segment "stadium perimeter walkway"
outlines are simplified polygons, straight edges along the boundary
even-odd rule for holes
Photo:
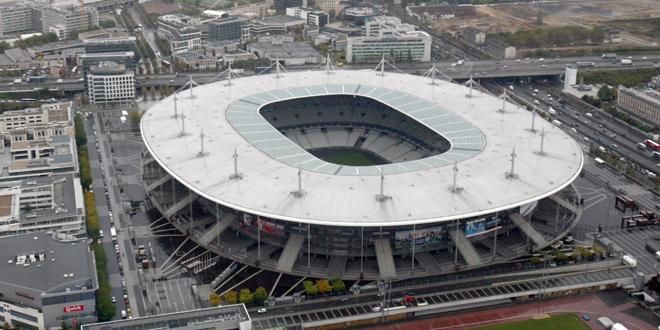
[[[532,302],[505,307],[468,312],[464,313],[414,321],[397,323],[388,325],[381,325],[368,329],[397,330],[456,329],[471,329],[493,324],[514,322],[529,319],[540,313],[556,314],[567,313],[587,314],[592,318],[587,324],[593,329],[602,329],[597,321],[597,317],[606,316],[617,322],[624,324],[630,330],[658,329],[654,326],[623,311],[630,309],[637,306],[631,303],[626,299],[617,299],[616,306],[603,300],[598,293],[581,296],[564,297],[540,302]]]

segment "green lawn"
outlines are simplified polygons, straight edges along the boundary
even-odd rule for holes
[[[582,321],[578,315],[572,314],[563,314],[546,319],[534,320],[529,320],[511,323],[501,324],[478,328],[481,330],[555,330],[588,330],[591,328]]]
[[[383,164],[383,160],[377,158],[370,154],[349,148],[327,148],[323,149],[310,151],[314,156],[331,163],[349,166],[367,166]]]
[[[346,152],[338,153],[331,155],[326,155],[324,158],[325,161],[332,163],[345,165],[352,166],[366,166],[373,165],[374,163],[373,159],[361,153],[357,152],[352,152],[348,151]]]

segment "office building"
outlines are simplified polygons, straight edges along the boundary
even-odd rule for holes
[[[0,269],[0,320],[16,328],[49,329],[55,327],[59,328],[63,323],[70,327],[96,321],[96,305],[95,300],[98,283],[94,266],[94,257],[86,243],[82,240],[72,239],[66,235],[62,235],[43,232],[0,238],[0,257],[3,261],[3,265]]]
[[[44,104],[39,108],[29,108],[21,110],[10,111],[6,111],[0,114],[0,134],[2,134],[4,140],[2,144],[3,145],[12,139],[12,131],[19,130],[25,130],[36,139],[41,139],[59,135],[65,135],[74,136],[71,108],[71,102],[66,102],[62,103]]]
[[[34,16],[33,8],[29,6],[17,4],[0,4],[0,36],[10,36],[35,30],[33,23],[33,14]]]
[[[235,16],[217,19],[208,23],[208,41],[211,42],[236,41],[244,42],[248,40],[250,36],[250,25],[247,18]]]
[[[390,60],[395,62],[406,61],[430,61],[431,57],[431,52],[432,38],[425,32],[421,31],[417,31],[414,25],[401,23],[401,20],[395,17],[380,16],[366,22],[362,28],[364,37],[351,37],[347,38],[346,52],[346,62],[352,63],[378,62],[384,56]]]
[[[99,25],[98,12],[92,7],[85,6],[81,11],[79,6],[73,5],[63,7],[48,6],[40,9],[42,28],[43,33],[55,33],[59,39],[68,39],[76,32],[84,31]]]
[[[349,63],[370,63],[378,62],[383,56],[390,61],[401,62],[421,61],[424,62],[431,60],[431,37],[426,33],[422,31],[415,31],[388,37],[351,37],[347,38],[346,51],[346,61]]]
[[[344,8],[343,19],[344,21],[359,25],[364,25],[364,23],[368,21],[377,14],[373,8],[369,7],[350,7],[345,9]]]
[[[125,65],[109,61],[105,61],[95,65],[91,66],[87,75],[87,89],[90,104],[115,104],[119,103],[124,104],[129,103],[135,99],[135,75],[133,71],[127,69]]]
[[[185,66],[188,70],[195,71],[202,71],[209,70],[217,68],[217,58],[211,55],[202,54],[195,52],[185,52],[183,53],[173,54],[172,57],[175,62]]]
[[[259,19],[250,21],[250,31],[253,36],[269,33],[272,34],[284,34],[296,29],[302,30],[305,24],[307,23],[305,19],[283,15],[278,15],[274,16],[269,16]]]
[[[4,51],[4,54],[0,54],[0,69],[9,70],[26,70],[34,67],[39,66],[37,61],[31,56],[29,52],[23,49],[19,48],[12,48]]]
[[[323,62],[323,56],[309,44],[305,42],[282,42],[275,40],[271,42],[259,42],[248,45],[248,51],[255,54],[261,58],[265,58],[274,61],[278,60],[281,64],[288,65],[319,64]]]
[[[567,65],[565,69],[564,82],[564,89],[568,89],[569,87],[574,85],[577,84],[577,78],[578,68],[575,66],[571,65]]]
[[[110,61],[124,65],[128,70],[136,70],[137,64],[135,53],[131,51],[125,52],[98,53],[82,54],[78,56],[80,64],[82,68],[82,72],[86,74],[92,66],[100,64],[102,62]]]
[[[297,17],[306,20],[306,24],[313,26],[322,27],[329,23],[329,14],[325,12],[320,10],[316,10],[302,7],[290,7],[286,9],[286,15],[288,16]]]
[[[650,90],[641,90],[620,86],[618,91],[617,104],[620,109],[649,124],[656,126],[660,126],[660,92],[649,89]]]
[[[40,176],[0,182],[0,205],[2,209],[0,213],[0,237],[20,235],[28,233],[46,231],[69,235],[73,237],[82,237],[86,235],[83,191],[81,186],[80,179],[71,174]]]
[[[341,11],[340,2],[340,0],[315,0],[315,7],[316,7],[321,10],[331,14],[333,16],[337,14]]]
[[[103,53],[126,52],[135,52],[136,44],[136,37],[132,36],[127,36],[125,37],[115,37],[92,39],[87,39],[83,40],[83,44],[86,54]]]
[[[252,330],[252,324],[250,316],[244,304],[237,304],[186,311],[156,315],[94,324],[87,324],[82,326],[83,330],[157,329],[191,329],[195,330],[199,329],[212,330]]]
[[[202,32],[197,25],[195,20],[189,16],[178,14],[162,15],[158,19],[158,34],[169,42],[171,50],[173,54],[181,53],[189,51],[196,51],[201,49]]]

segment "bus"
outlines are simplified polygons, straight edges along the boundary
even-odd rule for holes
[[[637,204],[633,199],[626,195],[617,195],[615,201],[615,208],[621,211],[621,212],[625,212],[625,210],[629,208],[634,211],[638,210],[638,208]]]
[[[653,151],[660,151],[660,144],[656,143],[656,142],[649,139],[645,139],[647,140],[644,140],[644,145],[645,143],[646,147]]]

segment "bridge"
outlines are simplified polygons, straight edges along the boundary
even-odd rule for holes
[[[483,78],[503,78],[549,76],[563,75],[566,66],[570,64],[574,65],[579,62],[590,63],[595,65],[582,69],[595,70],[609,70],[655,68],[660,68],[660,55],[632,55],[632,65],[623,66],[619,60],[603,59],[599,57],[574,57],[547,59],[487,60],[467,62],[459,66],[452,62],[435,62],[436,67],[441,73],[438,79],[467,79],[472,75],[474,79]],[[83,91],[85,87],[84,83],[78,79],[63,79],[60,83],[54,78],[42,83],[28,83],[14,84],[10,82],[0,82],[0,92],[7,93],[32,92],[38,90],[73,92]],[[140,75],[136,76],[136,87],[177,86],[183,86],[188,80],[188,75],[164,74]],[[389,67],[385,70],[398,71],[413,74],[420,74],[428,70],[434,64],[427,62],[416,62],[414,63],[394,63],[396,67]],[[195,81],[201,84],[223,79],[218,72],[198,72],[192,73]],[[345,64],[342,69],[358,70],[373,69],[376,64]],[[288,71],[321,69],[319,65],[287,67]],[[254,75],[253,71],[246,70],[244,76]]]

